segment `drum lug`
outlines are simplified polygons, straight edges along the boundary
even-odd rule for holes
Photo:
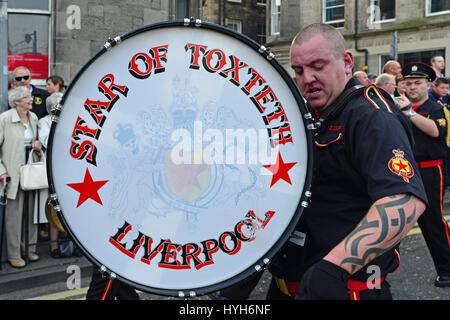
[[[194,19],[192,16],[189,20],[189,18],[184,18],[184,26],[188,26],[192,24],[196,27],[200,27],[202,23],[202,20],[200,19]]]
[[[271,51],[270,53],[269,49],[262,45],[261,45],[258,50],[261,54],[267,53],[266,54],[266,59],[270,61],[274,59],[275,57],[275,56]]]
[[[186,296],[185,292],[181,291],[178,292],[178,297],[181,298],[185,298]],[[194,298],[192,297],[196,297],[196,292],[194,291],[189,291],[189,297]]]
[[[107,272],[107,270],[105,266],[103,264],[99,269],[100,274],[101,272],[102,277],[105,277]]]
[[[114,46],[121,43],[121,41],[122,41],[120,36],[116,36],[114,39],[108,38],[107,42],[104,44],[104,48],[108,51]]]
[[[55,107],[50,110],[51,114],[51,118],[52,122],[58,122],[60,111],[62,110],[63,106],[61,104],[57,104]]]

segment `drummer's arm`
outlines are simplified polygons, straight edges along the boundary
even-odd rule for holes
[[[425,203],[421,200],[413,195],[409,194],[400,194],[379,199],[371,206],[367,214],[353,231],[342,241],[327,254],[324,259],[337,265],[344,269],[351,274],[355,273],[371,262],[371,261],[396,246],[414,225],[419,217],[424,211],[426,207]]]

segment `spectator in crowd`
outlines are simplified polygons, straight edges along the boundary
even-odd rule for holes
[[[355,73],[354,71],[353,77],[357,79],[362,85],[366,86],[370,84],[370,81],[366,72],[362,71],[356,71]]]
[[[49,94],[52,94],[56,92],[63,92],[65,89],[64,80],[59,76],[57,75],[53,75],[47,78],[47,90]]]
[[[7,202],[5,210],[5,225],[7,245],[7,255],[9,263],[16,268],[24,267],[26,263],[21,257],[21,247],[24,234],[22,230],[22,220],[25,198],[25,192],[19,187],[20,173],[20,167],[25,161],[26,156],[25,147],[29,144],[33,150],[40,151],[43,145],[37,139],[37,128],[38,120],[35,114],[31,112],[33,99],[30,92],[26,86],[19,86],[8,92],[8,101],[11,108],[0,115],[0,183],[7,187]],[[33,193],[29,193],[28,209],[29,219],[28,217],[29,243],[35,244],[37,240],[37,228],[32,219],[34,198]],[[36,261],[40,258],[36,253],[36,245],[29,245],[28,258],[30,262]],[[8,175],[11,181],[7,183]]]
[[[436,55],[431,58],[431,65],[436,74],[436,77],[439,78],[445,77],[444,73],[443,72],[445,68],[445,61],[443,56],[439,55]]]
[[[404,77],[400,75],[399,75],[395,77],[396,87],[396,91],[394,92],[394,96],[398,96],[403,95],[406,93],[406,83]]]
[[[13,72],[14,78],[14,86],[23,86],[29,89],[31,94],[33,98],[33,102],[31,111],[37,115],[39,119],[43,117],[47,114],[45,103],[46,99],[49,95],[46,90],[41,90],[43,89],[38,88],[31,84],[31,73],[29,69],[23,66],[15,68]]]
[[[392,75],[394,76],[401,75],[402,68],[400,63],[398,61],[394,60],[390,60],[386,62],[383,68],[383,73],[387,73]]]
[[[38,125],[38,137],[43,146],[44,150],[46,150],[48,146],[48,138],[52,122],[51,117],[51,110],[59,103],[62,98],[63,94],[60,92],[55,92],[50,95],[46,100],[46,106],[48,114],[44,117],[39,120]],[[59,258],[60,256],[58,246],[58,230],[54,227],[50,225],[50,256],[54,258]],[[48,189],[42,189],[38,191],[39,195],[39,199],[40,213],[45,217],[45,213],[44,215],[45,209],[46,201],[48,197]],[[35,205],[37,206],[37,202]]]
[[[8,72],[8,93],[11,90],[15,88],[14,79],[13,73],[12,72]]]
[[[446,78],[437,78],[428,92],[429,94],[430,99],[448,108],[449,106],[450,101],[449,86],[449,80]]]
[[[394,94],[396,87],[395,77],[392,74],[384,73],[377,77],[377,78],[375,82],[375,85],[380,88],[384,90],[393,98],[394,98]]]
[[[374,84],[376,80],[377,77],[378,76],[372,73],[369,73],[368,76],[370,83],[370,84]]]

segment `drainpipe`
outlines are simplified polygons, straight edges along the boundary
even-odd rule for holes
[[[355,45],[355,50],[358,52],[364,52],[365,56],[365,61],[362,70],[368,72],[368,49],[366,48],[359,48],[358,45],[358,24],[359,26],[358,17],[358,0],[355,0],[355,19],[354,17],[355,23],[355,33],[354,37]]]

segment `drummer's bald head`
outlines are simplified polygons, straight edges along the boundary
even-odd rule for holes
[[[312,39],[314,36],[319,35],[323,36],[326,39],[329,46],[333,51],[338,58],[346,49],[346,44],[342,34],[333,27],[327,24],[321,23],[313,23],[302,30],[295,36],[292,42],[292,45],[297,44],[299,45],[308,41]]]

